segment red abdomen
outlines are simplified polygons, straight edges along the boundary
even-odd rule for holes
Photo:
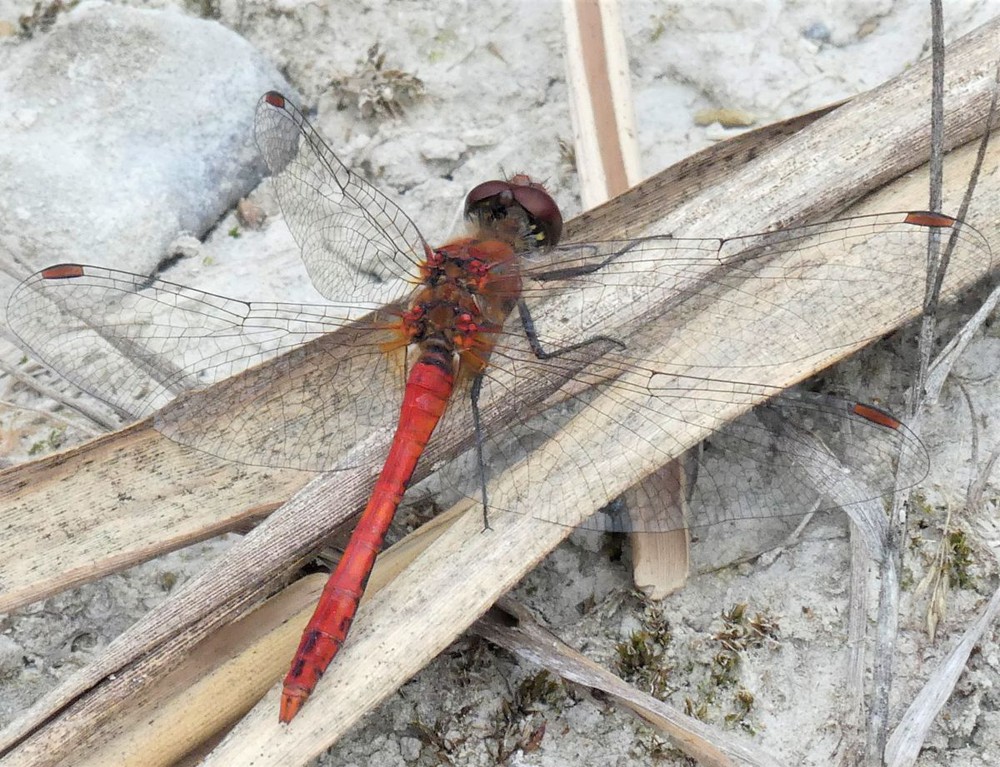
[[[345,641],[376,557],[381,549],[386,532],[419,459],[445,409],[454,386],[452,354],[444,349],[430,349],[423,352],[408,376],[400,418],[388,457],[365,509],[335,570],[327,582],[315,611],[305,629],[290,670],[285,678],[279,717],[281,722],[289,722],[297,713]]]

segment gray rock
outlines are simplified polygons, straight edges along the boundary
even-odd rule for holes
[[[152,271],[180,231],[201,235],[260,180],[264,172],[252,140],[252,120],[257,99],[269,88],[288,90],[288,85],[273,66],[245,40],[219,24],[170,12],[85,3],[59,20],[52,30],[19,44],[9,42],[0,47],[0,211],[0,259],[13,258],[21,275],[60,260],[96,263],[144,273]]]

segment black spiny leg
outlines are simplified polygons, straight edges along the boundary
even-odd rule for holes
[[[624,343],[609,336],[598,335],[578,343],[550,351],[544,350],[538,338],[534,323],[527,305],[523,299],[518,299],[518,309],[523,328],[533,353],[539,359],[548,359],[567,354],[592,344],[603,342],[624,351],[626,347]],[[481,484],[484,530],[491,530],[488,519],[488,501],[486,489],[486,473],[484,453],[484,442],[479,401],[484,375],[482,371],[474,377],[470,389],[470,393],[478,469]]]
[[[628,243],[621,249],[609,255],[598,263],[553,269],[545,272],[533,272],[531,278],[540,281],[553,281],[570,279],[595,273],[599,271],[631,251],[636,250],[648,242],[658,240],[666,239],[670,237],[647,237],[635,239]]]
[[[578,349],[600,342],[607,343],[621,350],[625,350],[626,346],[622,341],[605,335],[597,335],[580,342],[551,351],[543,349],[538,337],[530,311],[523,298],[519,298],[517,303],[519,314],[526,338],[534,355],[539,359],[543,360],[566,355]]]

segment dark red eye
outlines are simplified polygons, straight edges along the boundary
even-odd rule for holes
[[[479,204],[498,196],[505,192],[511,192],[511,184],[505,181],[494,180],[482,183],[473,188],[467,195],[465,207],[466,213]]]
[[[519,203],[542,231],[544,238],[540,244],[549,247],[555,246],[560,238],[563,223],[561,213],[554,199],[542,188],[538,185],[525,186],[521,185],[513,185],[512,189],[515,201]]]

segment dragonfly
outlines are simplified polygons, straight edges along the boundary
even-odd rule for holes
[[[672,428],[694,417],[678,405],[696,391],[707,408],[762,403],[753,416],[721,430],[710,442],[731,462],[724,472],[708,449],[691,495],[708,524],[809,510],[811,497],[849,478],[860,490],[854,501],[879,499],[900,483],[914,485],[927,471],[927,454],[919,440],[894,415],[874,405],[807,392],[784,392],[762,381],[782,350],[756,368],[731,365],[709,353],[721,340],[711,319],[737,317],[735,342],[749,341],[766,326],[803,332],[793,309],[756,298],[758,287],[817,283],[843,296],[846,311],[869,312],[892,296],[918,307],[925,287],[921,267],[929,233],[955,235],[951,272],[958,279],[990,257],[987,244],[974,229],[942,213],[917,211],[862,216],[732,238],[687,239],[664,236],[563,244],[561,210],[542,184],[523,174],[479,184],[464,199],[469,233],[433,248],[399,206],[343,163],[290,99],[272,90],[258,103],[254,131],[279,203],[313,283],[329,304],[245,302],[117,269],[85,264],[57,264],[41,270],[17,286],[6,307],[10,327],[39,360],[129,418],[155,413],[154,427],[172,440],[235,462],[333,472],[364,460],[355,448],[373,434],[391,434],[387,456],[361,516],[306,628],[283,685],[279,717],[286,724],[299,712],[347,637],[375,559],[418,464],[442,435],[461,429],[479,477],[475,496],[488,520],[491,513],[530,513],[561,524],[557,487],[544,502],[528,501],[528,488],[485,489],[497,465],[526,460],[536,490],[548,482],[550,464],[529,449],[542,435],[558,437],[560,424],[573,414],[604,415],[601,396],[623,404],[655,437],[619,420],[622,454],[675,456]],[[787,479],[787,505],[762,509],[754,485],[762,472],[781,472],[805,461],[820,462],[818,490]],[[832,449],[818,452],[793,440],[775,440],[777,422],[795,423],[826,438]],[[581,484],[600,486],[599,455],[564,452]],[[701,344],[680,346],[668,360],[649,351],[681,327]],[[607,515],[595,515],[587,525],[606,530],[621,524]],[[643,520],[650,530],[676,529],[676,520]],[[910,317],[890,309],[886,329]],[[552,392],[563,392],[559,405],[544,409]],[[455,391],[465,391],[466,407],[455,406]],[[900,481],[892,473],[900,464],[910,468]],[[844,336],[845,347],[867,339]],[[742,474],[746,489],[730,489]]]

